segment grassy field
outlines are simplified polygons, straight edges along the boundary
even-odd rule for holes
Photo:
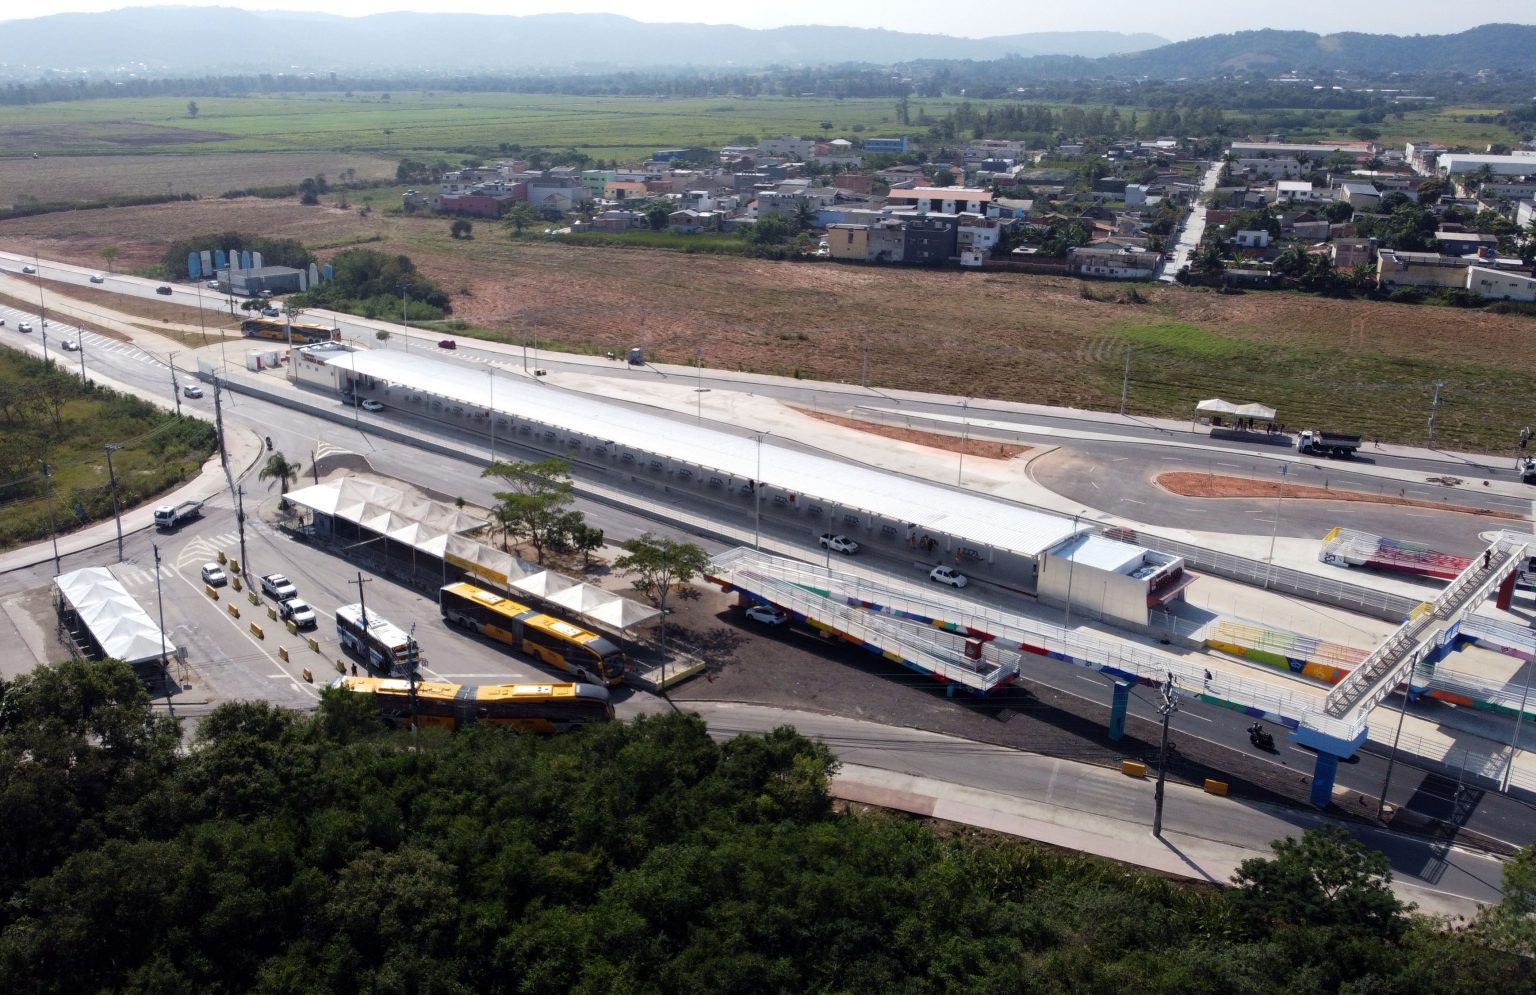
[[[42,201],[87,201],[114,195],[188,193],[214,197],[226,191],[298,183],[301,179],[323,173],[334,182],[343,170],[354,169],[361,180],[392,179],[398,161],[370,156],[327,152],[321,153],[196,155],[169,154],[131,161],[114,155],[52,156],[45,159],[0,158],[0,195],[8,205],[22,202],[29,197]]]
[[[108,215],[141,259],[155,261],[169,239],[207,231],[246,230],[323,245],[341,238],[379,238],[368,247],[406,255],[453,296],[454,314],[475,333],[510,341],[531,341],[536,321],[539,346],[601,354],[643,344],[654,360],[753,371],[857,382],[867,336],[872,384],[1088,408],[1118,408],[1125,348],[1132,348],[1131,412],[1186,418],[1197,400],[1213,396],[1270,404],[1288,426],[1332,427],[1406,443],[1424,443],[1434,381],[1445,382],[1436,428],[1440,445],[1507,452],[1521,426],[1536,422],[1525,357],[1536,338],[1536,320],[1513,315],[1278,293],[1221,294],[1176,286],[1142,287],[1134,298],[1122,286],[1057,278],[751,259],[509,238],[495,225],[477,222],[473,240],[451,239],[448,220],[272,202],[183,203],[0,222],[0,246],[94,266],[102,235],[91,216]]]
[[[670,99],[486,93],[397,92],[346,97],[336,94],[200,99],[197,119],[187,116],[185,100],[167,98],[86,101],[0,108],[0,146],[18,155],[273,152],[364,152],[395,156],[474,146],[496,149],[501,143],[558,149],[573,147],[599,158],[633,158],[666,147],[727,144],[743,134],[764,136],[823,132],[820,123],[828,120],[839,134],[863,124],[870,134],[898,134],[894,100],[752,98]],[[913,102],[914,117],[920,108],[937,117],[959,101],[935,99]]]
[[[829,133],[852,136],[856,125],[872,136],[922,130],[896,126],[893,99],[737,97],[674,99],[493,93],[452,93],[407,90],[383,93],[274,95],[200,100],[198,117],[188,117],[185,100],[170,98],[84,101],[0,108],[0,149],[29,159],[33,151],[44,156],[306,152],[379,156],[390,160],[476,146],[494,152],[505,142],[527,148],[576,149],[600,159],[635,159],[660,148],[731,143],[739,137]],[[1471,145],[1510,140],[1508,132],[1493,125],[1465,123],[1463,116],[1488,112],[1474,108],[1410,109],[1401,121],[1392,118],[1376,126],[1391,145],[1414,139]],[[1354,112],[1308,112],[1321,123],[1305,137],[1344,137],[1353,125]],[[917,99],[911,104],[914,121],[922,112],[939,118],[959,102],[959,98]],[[318,171],[331,176],[350,165],[373,176],[366,157],[361,166],[349,161],[325,169],[326,161],[293,173],[294,178]],[[180,191],[212,182],[191,166]],[[0,189],[8,189],[12,175],[0,170]],[[235,160],[237,168],[262,173],[262,168]],[[216,184],[219,191],[253,182]],[[145,191],[158,192],[171,175]]]
[[[112,457],[121,508],[132,507],[191,478],[211,453],[215,443],[213,427],[194,418],[178,419],[139,399],[84,385],[66,369],[0,348],[0,425],[5,431],[0,446],[0,550],[47,539],[49,532],[49,499],[60,533],[112,516],[113,504],[105,447],[108,443],[122,446]],[[42,460],[52,468],[51,490],[42,472]]]

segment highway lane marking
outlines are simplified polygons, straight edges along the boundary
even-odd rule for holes
[[[1090,481],[1090,482],[1095,490],[1101,489],[1099,484],[1095,481]]]
[[[1237,464],[1232,464],[1219,462],[1215,464],[1218,466],[1232,468],[1241,468],[1241,466]]]
[[[1140,500],[1128,498],[1122,498],[1122,502],[1132,503],[1140,505],[1144,505],[1146,502]]]
[[[1110,460],[1113,461],[1123,461],[1129,459],[1129,457],[1115,457]],[[1533,506],[1536,506],[1536,502],[1533,502]]]

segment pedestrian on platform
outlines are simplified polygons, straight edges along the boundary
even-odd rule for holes
[[[1204,669],[1204,686],[1209,690],[1213,677],[1213,673],[1208,669]]]
[[[1485,550],[1483,556],[1483,567],[1485,570],[1490,568],[1491,562],[1491,550]]]

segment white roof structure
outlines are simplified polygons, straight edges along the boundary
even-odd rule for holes
[[[122,660],[132,665],[150,662],[175,653],[176,648],[132,597],[107,567],[88,567],[55,577],[54,582],[66,602],[85,625],[106,656]]]
[[[587,618],[622,630],[659,616],[659,610],[586,583],[575,580],[458,534],[486,524],[454,507],[374,482],[349,477],[288,492],[288,501],[355,524],[431,556],[442,559],[479,578],[498,585],[513,593],[520,591],[572,610]],[[430,516],[424,521],[416,521],[408,516],[417,512]],[[384,505],[400,508],[398,512],[383,510]]]
[[[1035,557],[1070,536],[1090,529],[1089,524],[976,494],[777,444],[770,436],[740,435],[624,404],[566,391],[545,382],[487,376],[486,371],[413,353],[362,351],[327,359],[330,365],[449,399],[465,405],[602,438],[618,446],[712,469],[743,480],[756,480],[781,489],[817,497],[852,510],[860,510],[1008,552]]]
[[[1083,535],[1052,551],[1052,555],[1081,564],[1086,567],[1122,574],[1130,574],[1144,563],[1147,551],[1141,547],[1098,535]]]
[[[1232,415],[1267,420],[1272,420],[1276,414],[1276,410],[1255,402],[1239,405],[1227,402],[1219,398],[1214,398],[1201,401],[1196,406],[1197,411]]]

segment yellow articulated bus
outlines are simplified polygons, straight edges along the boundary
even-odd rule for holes
[[[612,720],[614,713],[606,687],[574,683],[465,686],[446,682],[420,681],[416,685],[415,712],[419,726],[455,729],[476,722],[532,733],[550,734],[578,729],[588,723]],[[413,711],[410,682],[404,679],[342,676],[332,685],[345,690],[375,695],[384,719],[395,727],[410,728]]]
[[[290,340],[290,328],[283,319],[261,318],[249,318],[241,322],[241,332],[244,337],[262,339],[287,344]],[[341,335],[338,327],[294,322],[291,326],[291,342],[295,345],[304,345],[340,340]]]
[[[465,582],[444,586],[440,592],[440,612],[447,623],[466,628],[520,650],[546,664],[573,674],[579,681],[616,685],[623,681],[628,669],[627,658],[620,648],[608,639],[560,619]]]

